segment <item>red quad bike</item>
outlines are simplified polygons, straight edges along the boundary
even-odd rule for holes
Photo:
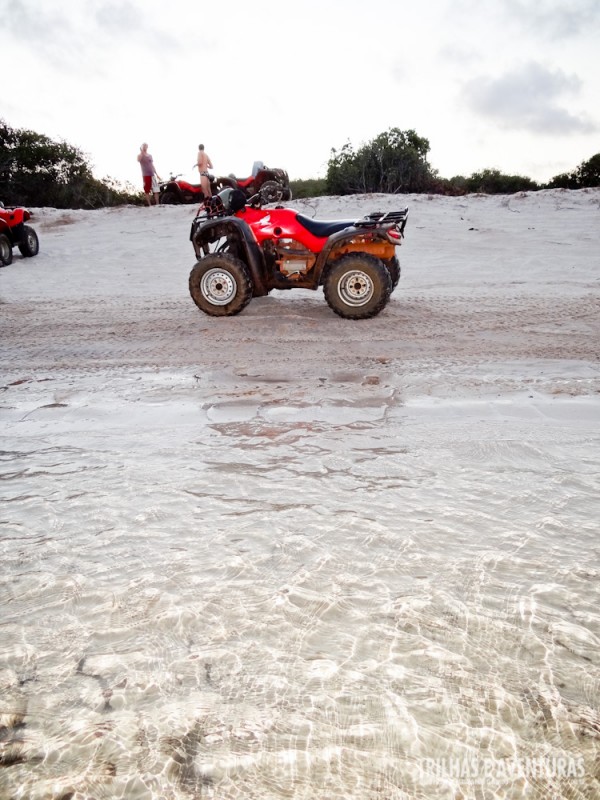
[[[193,221],[190,236],[198,262],[190,272],[189,287],[191,297],[201,311],[212,316],[229,316],[241,312],[253,297],[265,296],[273,289],[317,289],[322,285],[326,302],[335,313],[347,319],[362,319],[374,317],[385,307],[400,278],[400,265],[394,249],[401,244],[408,215],[408,209],[384,213],[376,212],[357,220],[315,220],[283,206],[263,208],[258,195],[247,204],[241,191],[227,189],[209,200]]]
[[[227,188],[240,189],[248,200],[258,193],[264,204],[283,201],[288,201],[292,199],[292,191],[290,187],[288,174],[285,170],[278,168],[267,168],[259,161],[254,164],[252,175],[246,178],[238,178],[233,175],[217,178],[218,191]]]
[[[0,266],[11,264],[13,259],[13,247],[17,246],[22,255],[26,257],[33,257],[39,253],[39,241],[36,231],[30,226],[25,224],[31,217],[30,211],[22,207],[10,208],[4,208],[4,204],[0,202]]]
[[[186,181],[180,180],[180,175],[175,175],[171,174],[169,180],[159,183],[159,204],[179,204],[202,203],[205,198],[204,193],[200,184],[192,184]],[[216,195],[220,187],[214,176],[210,175],[209,179],[211,187],[211,194]]]

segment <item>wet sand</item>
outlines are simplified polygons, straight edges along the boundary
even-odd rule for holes
[[[38,798],[344,797],[369,798],[593,798],[598,796],[600,644],[598,520],[600,516],[600,299],[600,190],[495,197],[329,197],[295,205],[318,218],[344,217],[409,205],[400,285],[385,311],[372,321],[350,322],[333,315],[319,292],[281,292],[253,301],[240,317],[213,320],[197,311],[186,290],[193,254],[188,238],[192,207],[72,212],[36,209],[41,255],[0,270],[2,377],[0,382],[1,482],[0,796]]]

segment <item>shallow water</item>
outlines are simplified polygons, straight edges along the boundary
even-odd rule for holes
[[[1,456],[0,577],[0,797],[21,798],[453,798],[594,798],[600,796],[600,654],[599,544],[600,492],[599,402],[593,397],[541,397],[531,392],[510,397],[447,400],[405,395],[401,385],[358,383],[352,373],[307,389],[274,374],[269,380],[125,372],[92,379],[15,387],[2,413],[6,423]]]

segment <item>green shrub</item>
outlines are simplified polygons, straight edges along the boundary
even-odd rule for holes
[[[290,181],[290,186],[294,198],[305,198],[322,196],[326,194],[327,186],[325,178],[314,178],[312,179],[302,179]]]
[[[385,193],[428,192],[434,187],[437,174],[430,166],[427,160],[430,145],[428,140],[419,136],[414,130],[402,131],[397,128],[391,128],[386,132],[382,133],[370,142],[361,146],[356,152],[348,141],[339,151],[332,149],[327,172],[327,189],[329,194],[343,195],[361,193]]]
[[[480,172],[473,173],[470,177],[465,179],[464,187],[467,192],[473,193],[496,194],[512,194],[522,191],[531,191],[539,189],[539,185],[531,179],[525,176],[505,174],[496,169],[486,169]]]
[[[63,141],[54,141],[44,135],[25,129],[12,129],[5,121],[0,119],[0,200],[8,206],[12,205],[43,206],[59,208],[96,208],[130,203],[139,204],[143,202],[142,195],[130,186],[121,187],[114,179],[106,178],[99,180],[93,177],[88,158],[81,150]]]
[[[600,186],[600,153],[593,155],[588,161],[582,162],[577,168],[570,173],[563,173],[556,176],[546,185],[546,188],[558,188],[575,189],[595,187]]]

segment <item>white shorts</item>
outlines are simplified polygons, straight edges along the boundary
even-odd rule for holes
[[[159,183],[156,175],[152,175],[152,192],[155,193],[159,193],[160,189],[159,187]]]

